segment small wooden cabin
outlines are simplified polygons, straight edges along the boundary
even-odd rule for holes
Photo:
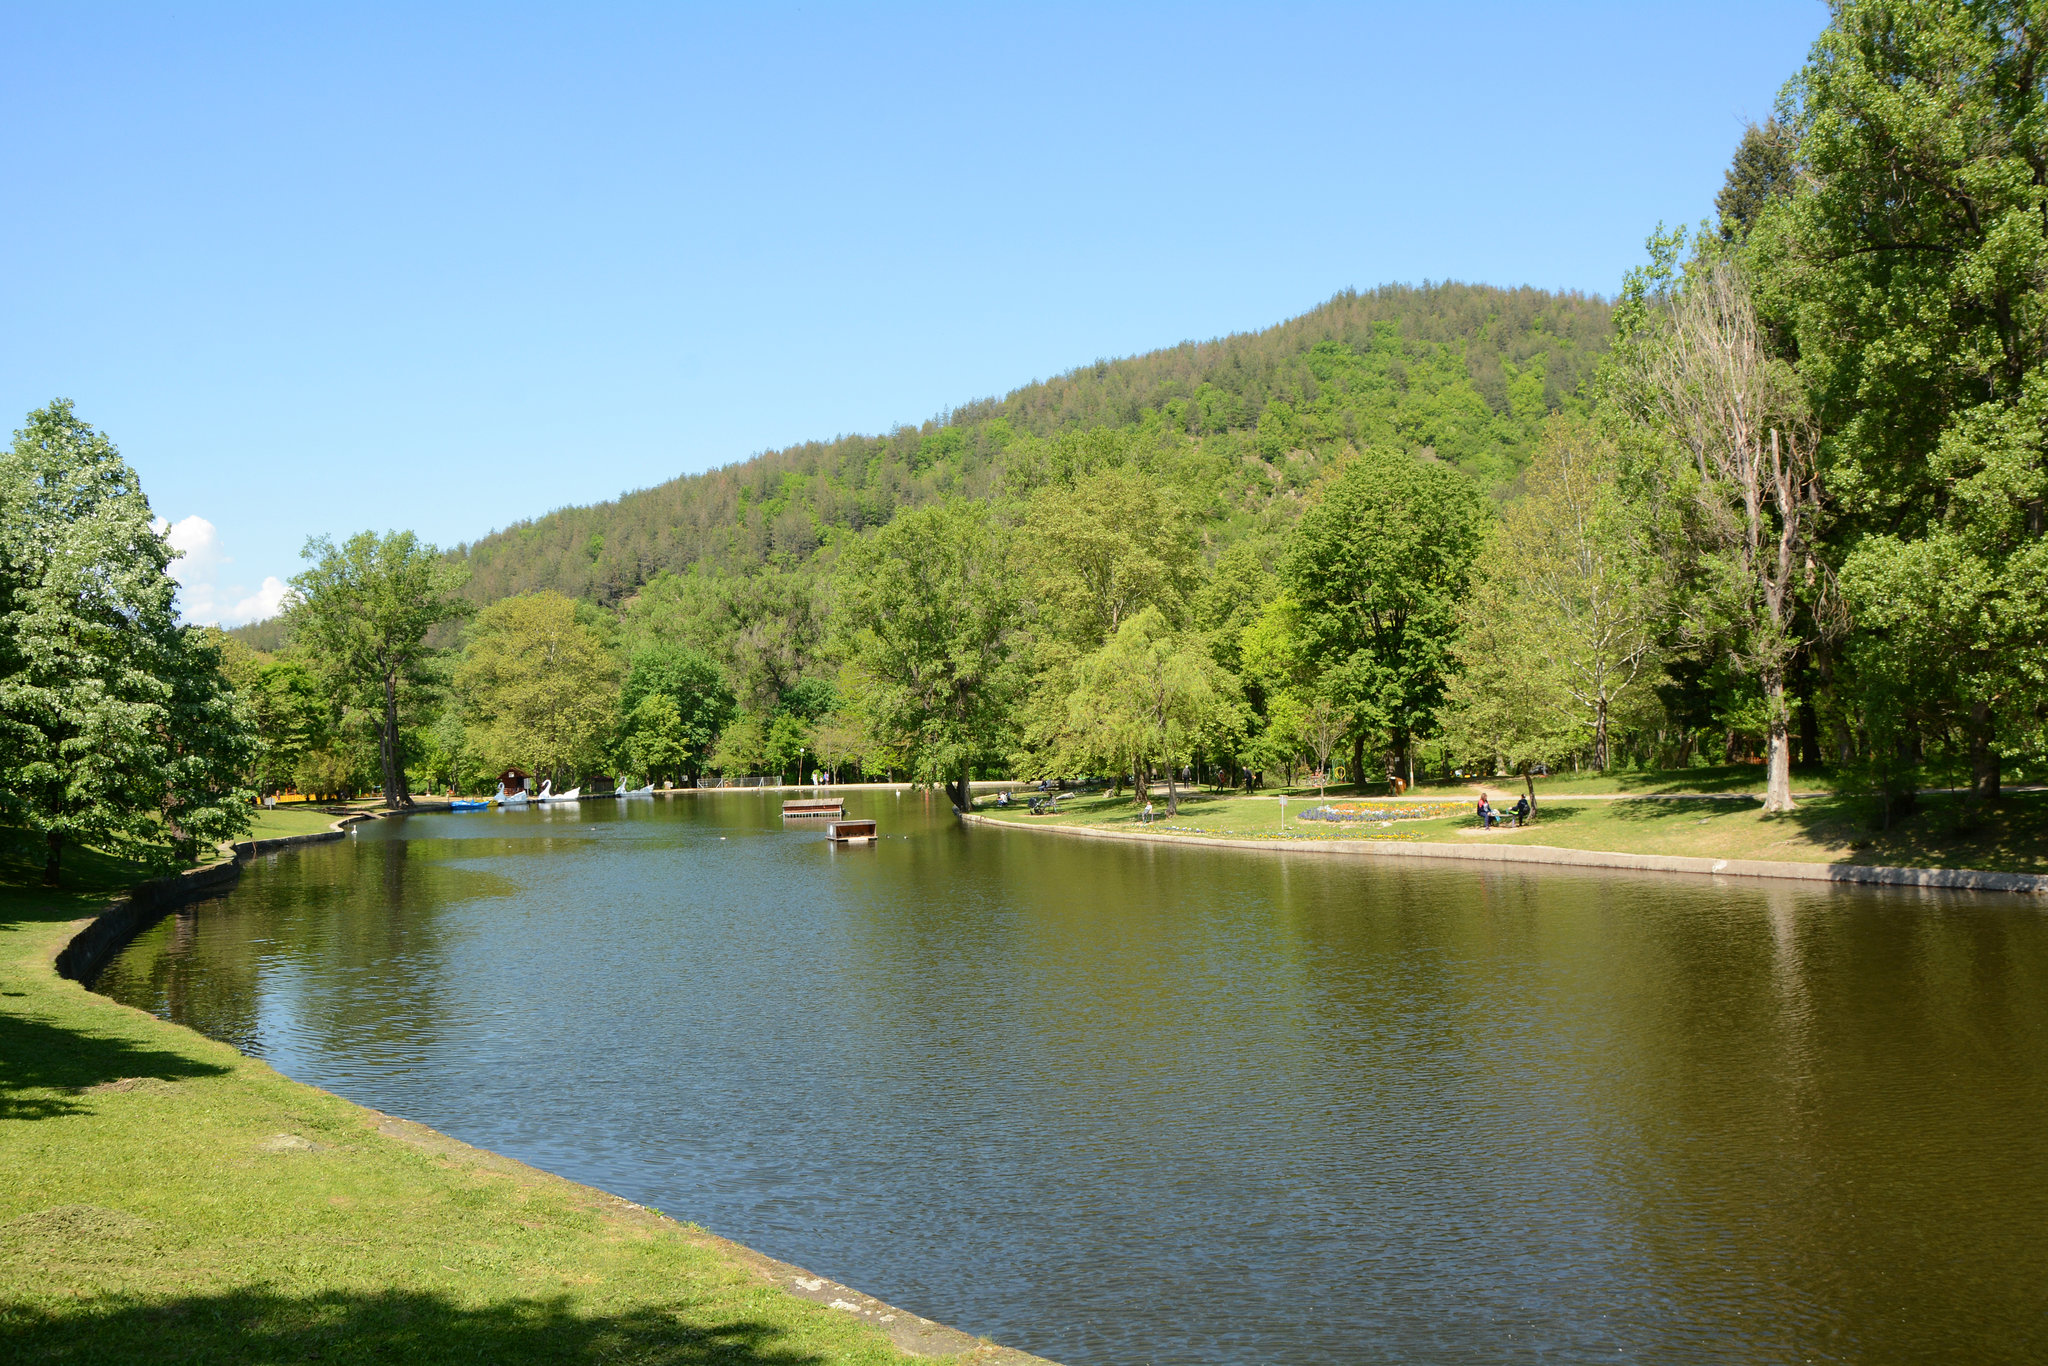
[[[877,837],[877,823],[873,820],[841,820],[827,825],[826,832],[828,840],[836,844],[864,844],[873,842]]]
[[[528,789],[530,777],[525,771],[512,767],[502,772],[498,777],[498,781],[507,795],[515,795]]]
[[[790,800],[782,803],[781,811],[784,818],[801,817],[835,817],[843,814],[844,808],[843,797]]]

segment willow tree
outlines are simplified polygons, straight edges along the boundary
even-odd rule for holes
[[[1131,766],[1139,800],[1145,800],[1150,772],[1164,772],[1168,784],[1168,815],[1178,814],[1178,772],[1198,751],[1227,740],[1240,725],[1236,681],[1213,660],[1203,639],[1191,632],[1175,631],[1157,607],[1148,607],[1126,620],[1103,648],[1082,660],[1077,670],[1077,687],[1070,700],[1065,743],[1070,754],[1090,767],[1105,761]]]

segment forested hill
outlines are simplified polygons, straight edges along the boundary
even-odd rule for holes
[[[1181,486],[1216,537],[1292,518],[1302,488],[1344,450],[1380,443],[1433,451],[1493,491],[1509,486],[1528,459],[1542,415],[1566,403],[1608,342],[1610,307],[1598,297],[1446,283],[1343,293],[1307,314],[1257,332],[1091,365],[958,409],[919,428],[798,445],[592,506],[562,509],[458,549],[472,570],[470,593],[482,602],[543,588],[611,604],[661,571],[799,569],[815,558],[832,558],[835,538],[886,522],[900,508],[955,494],[976,497],[1023,491],[1072,463],[1136,463]]]

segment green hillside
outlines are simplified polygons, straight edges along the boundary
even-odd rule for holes
[[[1177,484],[1216,538],[1263,523],[1291,522],[1300,490],[1345,449],[1381,443],[1434,452],[1495,492],[1510,484],[1527,461],[1541,416],[1566,404],[1608,342],[1609,306],[1596,296],[1457,284],[1343,292],[1315,310],[1265,330],[1091,365],[881,436],[848,436],[791,447],[591,506],[567,508],[504,529],[456,551],[473,571],[469,591],[482,602],[544,588],[611,605],[662,571],[797,569],[835,556],[836,539],[888,521],[898,510],[953,493],[976,497],[1025,492],[1064,467],[1130,461]]]

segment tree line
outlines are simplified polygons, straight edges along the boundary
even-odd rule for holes
[[[1472,332],[1435,341],[1384,316],[1339,339],[1306,322],[1196,358],[1188,348],[1065,376],[919,431],[840,448],[909,477],[949,470],[898,503],[829,529],[815,513],[832,468],[735,471],[730,535],[766,537],[767,553],[703,559],[581,599],[601,685],[616,689],[609,755],[704,769],[789,771],[800,760],[953,782],[979,771],[1175,782],[1197,771],[1242,782],[1342,764],[1356,782],[1429,771],[1755,759],[1768,768],[1767,805],[1789,808],[1793,762],[1829,763],[1883,796],[1886,814],[1946,773],[1995,801],[2008,767],[2038,760],[2043,737],[2044,447],[2048,205],[2036,70],[2042,22],[2024,5],[1842,3],[1771,120],[1744,133],[1709,225],[1654,234],[1646,263],[1624,282],[1604,344],[1572,342],[1573,387],[1554,388],[1552,350],[1499,361],[1500,402],[1475,401]],[[1517,337],[1577,335],[1540,311],[1523,317]],[[603,753],[593,712],[584,752]]]
[[[887,438],[853,438],[706,476],[682,501],[700,520],[643,527],[678,538],[673,559],[617,561],[603,531],[581,549],[587,567],[511,593],[477,586],[522,537],[552,545],[592,524],[565,513],[450,557],[402,532],[311,544],[274,652],[153,626],[197,675],[216,657],[223,685],[162,694],[162,717],[217,718],[213,741],[185,741],[180,719],[142,727],[191,777],[150,787],[152,829],[203,832],[233,786],[383,791],[401,804],[416,784],[479,791],[505,765],[553,775],[882,774],[963,787],[975,774],[1102,778],[1176,796],[1190,778],[1253,784],[1339,768],[1360,784],[1437,772],[1758,760],[1772,811],[1791,807],[1793,763],[1827,763],[1874,794],[1887,821],[1928,781],[1953,776],[1987,802],[2043,749],[2048,478],[2048,182],[2037,84],[2044,24],[2024,5],[1842,3],[1770,120],[1743,135],[1709,225],[1657,232],[1590,343],[1576,303],[1496,329],[1502,296],[1449,292],[1347,296],[1333,314],[1365,323],[1336,337],[1325,321],[1085,371]],[[10,568],[7,723],[34,713],[40,578]],[[1475,304],[1439,334],[1372,311],[1426,298]],[[15,470],[56,445],[51,409],[16,441]],[[1497,403],[1484,394],[1475,335],[1503,336]],[[11,541],[10,566],[44,556],[61,579],[45,532]],[[92,743],[52,722],[41,753]],[[253,741],[245,756],[223,737],[245,715]]]

